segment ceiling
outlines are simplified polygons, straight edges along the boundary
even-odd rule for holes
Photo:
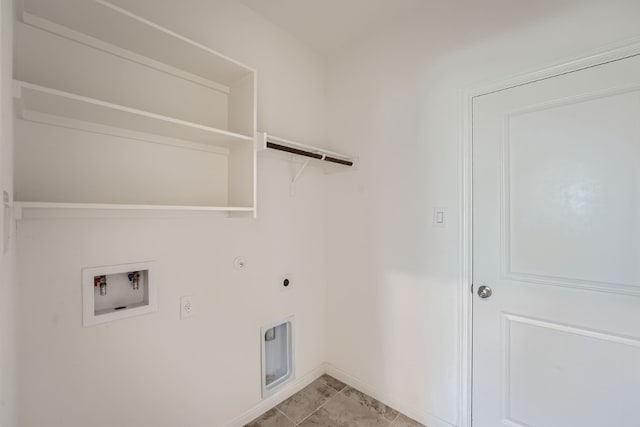
[[[376,32],[382,31],[388,26],[400,20],[411,17],[420,21],[423,25],[443,28],[452,27],[451,31],[469,31],[470,27],[484,27],[495,30],[501,27],[510,27],[526,25],[538,19],[551,16],[573,6],[597,2],[601,0],[409,0],[239,0],[245,5],[288,32],[309,46],[325,54],[347,47]]]
[[[311,47],[321,52],[328,53],[358,40],[376,29],[409,13],[415,8],[423,4],[425,0],[241,0],[241,2],[277,25],[283,28]]]

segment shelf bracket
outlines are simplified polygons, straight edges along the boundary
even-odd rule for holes
[[[310,161],[310,159],[307,159],[294,176],[291,181],[292,184],[295,184],[296,182],[300,177],[308,165]]]
[[[292,173],[293,177],[291,178],[290,185],[290,195],[293,196],[295,195],[295,184],[301,176],[304,171],[309,164],[311,159],[306,159],[305,161],[295,174],[293,173],[293,166],[292,168]],[[291,164],[293,165],[293,155],[291,158]]]
[[[23,218],[23,207],[21,206],[13,206],[13,215],[15,220],[22,220]]]

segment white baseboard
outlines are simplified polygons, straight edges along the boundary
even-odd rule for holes
[[[400,402],[380,391],[345,372],[327,363],[325,367],[327,374],[360,391],[368,395],[393,408],[407,416],[416,420],[429,427],[456,427],[456,426],[432,414],[425,414],[423,410],[419,410],[408,406],[404,403]]]
[[[262,400],[256,405],[247,411],[223,426],[226,427],[241,427],[248,423],[277,405],[302,389],[326,373],[327,365],[323,363],[301,377],[295,379],[286,385],[282,389],[266,399]]]

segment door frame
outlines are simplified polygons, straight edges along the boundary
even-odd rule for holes
[[[541,67],[536,71],[501,80],[488,84],[462,90],[460,94],[460,107],[459,176],[459,242],[461,250],[459,260],[459,273],[461,280],[459,303],[459,409],[458,413],[459,427],[472,427],[472,371],[473,351],[472,347],[473,333],[473,295],[472,290],[473,268],[473,219],[472,215],[473,199],[473,171],[472,158],[473,136],[472,122],[474,98],[484,95],[566,74],[634,56],[640,55],[640,37],[606,46],[585,54],[565,60],[550,66]]]

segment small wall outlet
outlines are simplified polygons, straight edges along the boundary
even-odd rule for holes
[[[183,296],[180,300],[180,318],[183,319],[195,316],[195,311],[194,300],[193,296]]]

